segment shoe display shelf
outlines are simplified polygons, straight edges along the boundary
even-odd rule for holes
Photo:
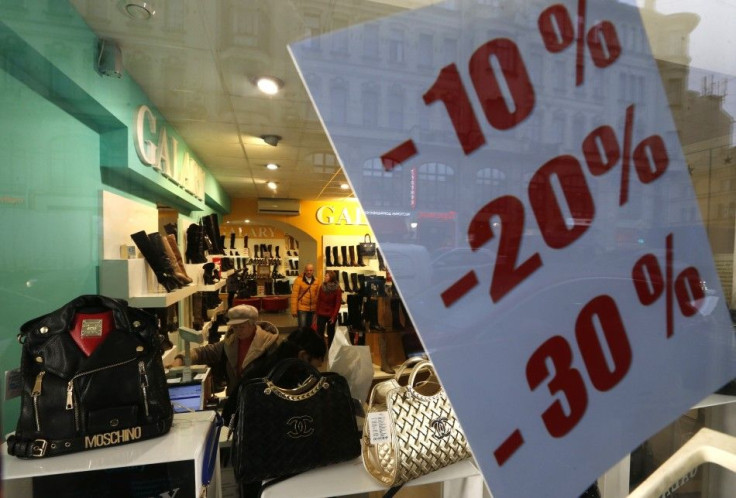
[[[181,288],[168,292],[158,283],[154,274],[150,267],[143,258],[122,260],[102,260],[100,268],[100,293],[106,296],[124,299],[132,306],[143,308],[159,308],[166,307],[179,302],[197,292],[218,290],[224,286],[228,275],[233,271],[223,272],[220,281],[210,285],[204,285],[202,265],[186,265],[187,272],[194,282]]]

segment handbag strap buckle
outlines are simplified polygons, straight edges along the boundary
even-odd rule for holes
[[[44,457],[47,449],[48,444],[46,440],[40,439],[35,439],[31,447],[31,456],[39,458]]]

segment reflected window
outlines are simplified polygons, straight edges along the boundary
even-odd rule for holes
[[[347,106],[348,96],[347,83],[341,79],[337,79],[332,82],[330,86],[331,104],[331,116],[333,121],[338,124],[343,124],[347,123]]]
[[[363,123],[364,126],[374,128],[378,127],[379,94],[378,86],[374,84],[365,84],[362,88],[362,101]]]
[[[392,28],[389,35],[388,42],[388,57],[390,62],[397,63],[403,63],[405,58],[404,33],[404,29]]]
[[[455,200],[455,177],[453,168],[443,163],[432,162],[423,164],[417,169],[417,207],[422,208],[431,209],[437,206],[446,206],[450,203]]]
[[[304,17],[304,23],[306,31],[305,36],[307,38],[306,45],[309,49],[320,50],[320,40],[316,37],[321,34],[320,29],[320,16],[316,14],[306,14]]]
[[[314,173],[324,173],[331,174],[337,171],[338,163],[335,155],[330,152],[321,152],[310,155]]]
[[[507,189],[506,174],[497,168],[488,167],[481,169],[476,173],[475,186],[477,196],[479,199],[494,198],[499,194],[503,193]]]
[[[419,37],[417,50],[418,54],[417,66],[422,67],[431,66],[433,61],[433,39],[432,35],[428,34],[420,34]]]
[[[388,102],[388,116],[389,120],[388,127],[395,129],[403,129],[404,121],[404,102],[405,102],[403,89],[397,85],[393,85],[389,91]]]
[[[379,33],[378,26],[374,24],[366,24],[363,28],[363,57],[374,59],[379,59]]]
[[[371,196],[365,203],[365,207],[401,207],[409,194],[409,188],[402,180],[402,167],[397,165],[394,170],[388,172],[384,168],[380,158],[373,158],[363,162],[362,174],[363,187],[367,189],[371,192]]]

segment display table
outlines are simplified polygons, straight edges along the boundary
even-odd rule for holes
[[[364,469],[361,458],[357,458],[353,460],[306,472],[265,488],[261,498],[316,498],[333,497],[387,490]],[[485,489],[482,477],[472,460],[465,460],[407,483],[406,487],[443,482],[443,496],[449,498],[478,498],[491,496]]]
[[[172,490],[179,488],[176,493],[181,496],[198,496],[201,488],[203,460],[206,452],[206,440],[214,415],[211,411],[176,413],[170,430],[165,436],[114,447],[97,449],[47,458],[25,460],[7,456],[7,443],[2,444],[3,482],[5,497],[34,497],[33,488],[56,489],[54,496],[58,498],[94,496],[95,482],[112,488],[118,478],[130,480],[129,475],[141,480],[136,486],[151,488],[158,484]],[[210,487],[210,497],[219,497],[219,462],[217,462]],[[85,482],[84,486],[71,489],[67,487],[76,481]],[[158,492],[150,496],[167,496]]]

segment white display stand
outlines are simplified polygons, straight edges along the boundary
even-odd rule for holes
[[[197,496],[201,488],[203,459],[206,453],[206,440],[215,414],[209,411],[175,414],[171,430],[164,436],[114,447],[97,449],[53,457],[27,460],[6,456],[2,458],[4,497],[32,497],[32,477],[44,476],[133,467],[169,462],[194,460],[194,468],[193,483]],[[216,461],[214,474],[210,486],[210,497],[219,497],[219,461]],[[7,456],[7,442],[0,449]]]
[[[333,497],[378,491],[384,491],[388,488],[377,482],[364,468],[360,457],[353,460],[306,472],[264,489],[261,498],[316,498]],[[472,460],[465,460],[406,483],[405,487],[436,483],[443,483],[443,498],[487,498],[491,496],[485,487],[482,476]]]

